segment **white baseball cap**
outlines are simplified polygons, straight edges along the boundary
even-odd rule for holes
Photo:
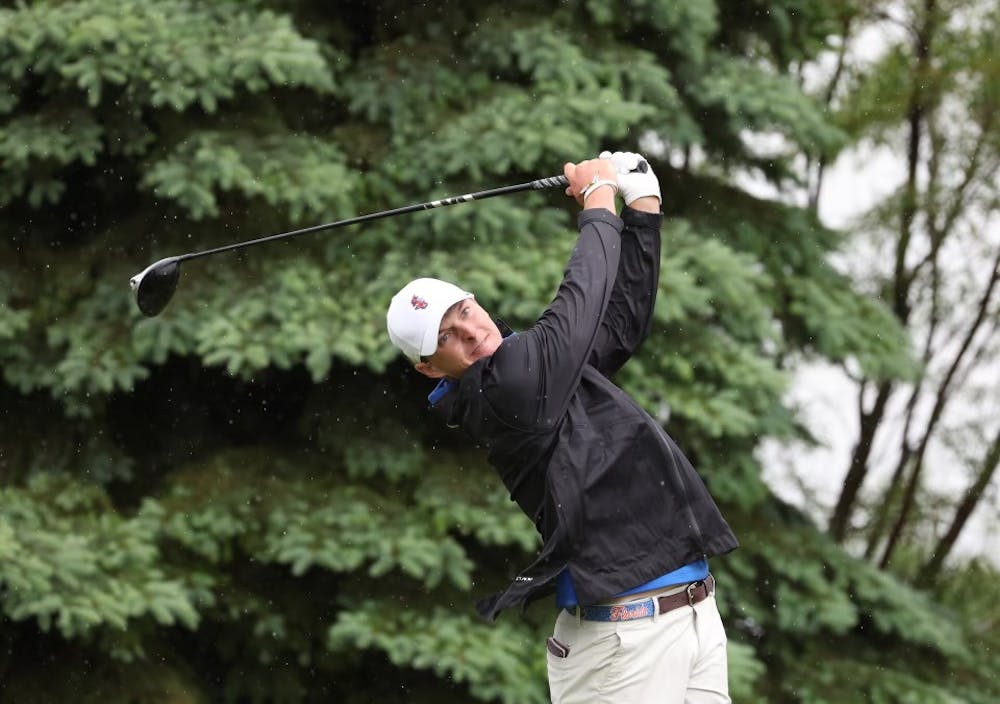
[[[390,339],[412,363],[420,362],[421,356],[429,356],[436,351],[441,318],[452,305],[474,295],[450,283],[434,278],[418,278],[405,285],[392,299],[387,312],[387,326]]]

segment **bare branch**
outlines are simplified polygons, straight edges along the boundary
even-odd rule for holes
[[[924,459],[929,442],[944,411],[951,398],[952,384],[958,373],[976,335],[985,321],[992,302],[993,294],[1000,279],[1000,251],[999,249],[993,263],[992,272],[977,306],[976,316],[970,324],[948,369],[936,391],[935,403],[923,432],[921,439],[915,454],[913,466],[899,514],[888,539],[879,565],[883,567],[888,565],[912,511],[924,464]]]
[[[955,512],[953,520],[934,548],[929,559],[923,566],[918,575],[918,581],[933,582],[938,576],[944,563],[954,546],[960,534],[993,478],[1000,463],[1000,428],[998,428],[991,444],[984,456],[975,480],[965,493]]]

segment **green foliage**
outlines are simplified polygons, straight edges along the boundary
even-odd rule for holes
[[[527,554],[538,547],[539,539],[533,525],[510,500],[504,488],[497,484],[493,485],[487,493],[482,492],[484,479],[478,472],[466,468],[459,462],[452,462],[447,471],[435,470],[422,482],[417,501],[420,508],[429,512],[432,524],[441,528],[450,527],[462,535],[473,538],[480,544],[490,546],[503,546],[514,545]],[[442,466],[436,462],[435,467]]]
[[[570,95],[531,96],[520,89],[502,93],[441,128],[438,141],[423,143],[402,153],[404,163],[440,163],[439,173],[444,176],[467,172],[470,178],[477,180],[486,175],[493,176],[517,169],[526,169],[538,172],[541,164],[559,163],[559,154],[592,152],[595,138],[600,134],[612,139],[622,139],[628,134],[629,128],[651,114],[651,107],[624,100],[618,92],[601,88]],[[595,115],[590,107],[595,104],[602,105],[602,110]]]
[[[434,608],[430,613],[416,613],[398,608],[398,602],[370,600],[358,609],[343,609],[336,623],[328,630],[328,645],[333,651],[353,649],[376,649],[384,652],[391,663],[399,667],[431,670],[441,678],[467,684],[473,696],[480,701],[496,701],[513,704],[547,701],[547,690],[542,673],[544,660],[543,642],[516,624],[504,622],[492,626],[476,620],[474,616],[441,607]],[[526,650],[536,657],[524,658]]]
[[[145,176],[144,183],[156,195],[174,200],[195,220],[219,216],[219,194],[236,192],[249,199],[261,198],[272,206],[287,206],[291,220],[296,221],[308,216],[317,217],[330,212],[346,212],[351,201],[354,176],[344,167],[342,155],[336,145],[309,137],[289,135],[257,136],[241,132],[208,131],[193,134],[175,146],[169,155],[157,161]]]
[[[667,229],[666,256],[661,269],[661,281],[655,320],[662,334],[653,337],[642,352],[642,367],[627,367],[624,374],[638,374],[657,381],[655,395],[637,393],[647,408],[656,408],[662,399],[673,412],[698,425],[709,438],[750,436],[760,431],[760,421],[786,384],[783,375],[759,351],[765,344],[776,344],[765,297],[771,283],[752,259],[719,242],[692,231],[684,222]]]
[[[625,28],[655,30],[669,48],[697,66],[703,63],[707,47],[719,26],[718,11],[716,3],[705,0],[678,3],[667,0],[634,0],[630,2],[611,3],[594,0],[585,0],[584,4],[594,21],[600,26],[619,25]]]
[[[888,309],[877,300],[857,295],[847,277],[833,270],[826,260],[828,254],[844,245],[843,236],[822,226],[812,214],[790,207],[757,199],[729,188],[700,181],[700,201],[689,216],[696,229],[717,235],[737,251],[750,253],[766,277],[767,286],[758,285],[759,295],[753,299],[770,305],[770,310],[781,312],[772,317],[781,329],[781,338],[767,343],[802,353],[839,361],[850,359],[873,378],[912,377],[916,370],[904,329]],[[718,203],[725,203],[725,210],[720,210]]]
[[[95,169],[102,154],[134,156],[146,153],[155,138],[148,128],[152,110],[165,109],[180,112],[195,106],[211,114],[241,93],[258,93],[275,86],[303,86],[322,93],[333,89],[333,78],[317,44],[298,35],[287,17],[264,11],[248,11],[237,3],[193,3],[181,0],[159,3],[134,0],[107,2],[39,3],[0,11],[0,72],[10,85],[11,109],[19,97],[33,107],[9,120],[0,135],[0,167],[4,176],[0,190],[0,207],[23,197],[34,208],[55,204],[67,196],[67,167],[80,164]],[[319,201],[315,192],[293,198],[278,196],[264,185],[253,193],[291,202],[293,214],[316,211]],[[185,203],[196,217],[212,208],[194,187]],[[169,160],[150,179],[171,181]],[[220,165],[219,181],[234,177]],[[262,180],[281,178],[273,169]]]
[[[420,511],[407,511],[397,499],[356,486],[337,486],[317,478],[307,482],[264,475],[255,478],[250,464],[215,460],[215,467],[199,469],[196,480],[202,483],[198,495],[184,482],[164,497],[164,505],[170,515],[166,522],[167,535],[198,555],[213,561],[232,560],[236,546],[263,562],[286,566],[295,577],[315,568],[336,572],[349,572],[363,568],[370,577],[380,578],[395,570],[433,589],[445,579],[460,589],[470,586],[472,565],[463,548],[446,534],[451,524],[430,520]],[[239,474],[233,469],[244,464]]]
[[[106,395],[118,388],[132,388],[137,381],[146,377],[149,371],[137,361],[120,320],[129,313],[129,302],[123,299],[111,280],[95,282],[93,295],[79,300],[73,310],[73,315],[52,320],[46,330],[22,326],[5,353],[4,377],[7,382],[24,392],[47,389],[64,403],[68,414],[75,416],[88,416],[95,411],[89,400],[93,394]],[[69,282],[68,288],[86,284]],[[22,310],[20,319],[27,317]]]
[[[945,606],[958,615],[967,635],[968,643],[964,660],[973,674],[958,671],[951,680],[954,690],[969,702],[985,702],[995,695],[991,687],[981,685],[982,681],[990,681],[995,678],[996,666],[993,654],[997,652],[1000,633],[995,625],[1000,617],[1000,596],[997,585],[995,569],[986,561],[981,559],[971,561],[943,574],[935,595]]]
[[[4,617],[16,621],[34,619],[43,632],[54,628],[67,640],[92,635],[99,629],[127,630],[135,619],[150,619],[163,627],[179,623],[194,630],[198,624],[198,614],[183,582],[164,573],[156,543],[159,514],[153,504],[134,518],[121,517],[112,510],[107,495],[95,488],[83,486],[64,477],[40,475],[24,489],[0,488],[0,581]]]
[[[22,197],[34,208],[57,203],[64,194],[66,184],[54,177],[60,168],[76,163],[93,167],[102,148],[102,128],[92,117],[82,110],[77,110],[69,115],[26,115],[9,120],[0,134],[0,163],[6,176],[0,189],[0,207]]]
[[[719,111],[723,119],[729,122],[727,132],[737,136],[744,130],[767,133],[773,131],[782,134],[794,143],[798,149],[813,154],[833,155],[844,143],[844,135],[827,121],[820,106],[810,98],[794,88],[791,77],[764,73],[750,62],[718,54],[709,62],[712,69],[704,74],[696,92],[700,103],[708,109]]]
[[[907,49],[901,45],[891,49],[870,69],[851,77],[850,92],[841,103],[842,107],[837,114],[837,121],[850,133],[856,136],[885,134],[886,130],[895,128],[901,120],[905,119],[907,104],[911,97],[908,92],[899,90],[899,86],[906,85],[911,67]]]
[[[795,291],[797,299],[790,312],[801,317],[811,336],[810,343],[834,360],[842,359],[842,351],[852,350],[860,367],[877,379],[894,376],[912,377],[916,372],[916,365],[899,351],[906,351],[906,342],[898,323],[889,316],[885,309],[869,299],[861,299],[852,295],[844,288],[823,287],[817,282],[802,278],[789,281],[789,288]]]
[[[8,302],[9,284],[4,280],[8,277],[0,270],[0,341],[9,341],[25,330],[29,324],[29,312],[25,310],[15,310]]]
[[[783,674],[764,689],[782,700],[808,702],[864,701],[985,701],[983,691],[990,691],[986,671],[971,655],[967,644],[972,632],[965,629],[952,611],[927,594],[901,584],[897,579],[843,552],[831,540],[807,524],[790,509],[771,502],[751,513],[731,512],[728,517],[741,539],[742,549],[712,567],[719,580],[723,615],[737,639],[742,631],[757,647],[769,671]],[[938,676],[943,666],[949,670],[950,685]],[[905,651],[906,657],[897,660],[888,653]]]
[[[727,652],[730,694],[733,701],[754,701],[757,681],[766,673],[766,666],[755,656],[753,647],[730,639],[727,644]]]
[[[726,45],[738,48],[740,54],[765,57],[775,65],[789,72],[795,71],[797,63],[812,61],[822,51],[836,48],[830,38],[840,36],[846,22],[859,22],[866,10],[877,10],[879,3],[870,1],[838,0],[831,2],[817,3],[806,0],[718,0],[717,5],[727,21],[719,26],[719,39]]]
[[[829,657],[820,671],[815,670],[795,672],[790,679],[799,700],[823,704],[845,701],[863,701],[881,704],[958,704],[973,701],[962,696],[957,696],[949,685],[937,686],[902,670],[894,670],[881,666],[859,666],[856,662],[839,660],[835,657]]]
[[[136,0],[85,0],[71,3],[37,3],[3,11],[0,20],[4,41],[0,58],[3,74],[20,87],[27,83],[33,73],[47,77],[46,93],[78,90],[85,94],[87,106],[96,108],[108,93],[114,93],[135,104],[171,108],[180,112],[195,103],[210,113],[239,90],[258,92],[274,85],[302,85],[319,91],[333,88],[327,65],[316,43],[301,37],[287,16],[264,10],[249,10],[234,2],[193,3],[186,0],[169,0],[153,3]]]

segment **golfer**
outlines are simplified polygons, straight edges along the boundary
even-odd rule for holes
[[[502,330],[470,293],[450,283],[425,277],[410,282],[393,297],[386,316],[390,339],[422,374],[440,381],[428,399],[449,425],[461,427],[488,451],[488,459],[521,509],[532,519],[544,542],[538,558],[502,592],[479,603],[481,615],[493,621],[501,610],[554,593],[559,611],[547,648],[548,680],[553,703],[728,703],[726,635],[715,603],[715,582],[708,570],[708,559],[735,549],[738,543],[699,476],[671,438],[638,404],[609,380],[650,332],[659,273],[661,210],[659,182],[646,161],[638,153],[603,153],[600,158],[564,165],[568,194],[584,208],[578,217],[579,236],[555,298],[534,325],[521,333]],[[625,201],[620,217],[616,211],[616,196]]]

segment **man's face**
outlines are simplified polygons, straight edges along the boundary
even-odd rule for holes
[[[502,340],[499,329],[487,312],[472,297],[457,303],[448,309],[442,318],[439,329],[437,350],[423,362],[417,363],[414,368],[431,378],[459,378],[469,366],[479,359],[493,354],[499,346]]]

